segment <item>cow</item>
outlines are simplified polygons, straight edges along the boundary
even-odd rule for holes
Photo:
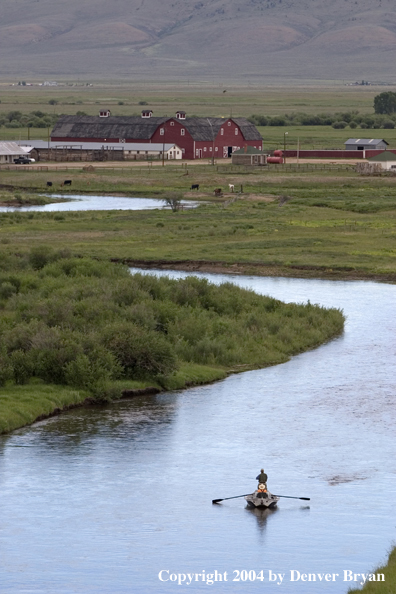
[[[198,192],[199,188],[199,184],[192,184],[191,186],[191,190],[197,190]]]
[[[234,184],[228,184],[229,185],[229,189],[233,194],[234,190]]]
[[[53,183],[51,181],[47,181],[46,183],[47,187],[52,187]]]
[[[68,185],[69,186],[73,185],[72,184],[72,180],[65,180],[63,183],[64,186]]]
[[[220,188],[216,188],[214,191],[214,195],[217,197],[221,196],[222,194],[222,189]]]

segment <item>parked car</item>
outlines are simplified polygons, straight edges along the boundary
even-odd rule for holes
[[[14,159],[14,163],[17,164],[27,164],[34,163],[35,161],[35,159],[30,157],[21,156],[19,157]]]

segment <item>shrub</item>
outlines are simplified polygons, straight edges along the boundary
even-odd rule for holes
[[[343,121],[337,121],[333,123],[332,126],[335,129],[343,129],[347,126],[347,122]]]

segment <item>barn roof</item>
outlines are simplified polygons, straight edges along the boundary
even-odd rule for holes
[[[139,140],[147,140],[153,135],[157,127],[170,118],[164,117],[153,117],[144,119],[139,116],[112,116],[105,118],[100,118],[97,116],[61,116],[53,128],[51,136],[65,138],[133,138]]]
[[[227,120],[223,118],[210,118],[188,117],[181,122],[175,118],[161,117],[142,118],[138,116],[111,116],[103,119],[96,116],[61,116],[53,128],[51,136],[62,138],[132,138],[138,140],[146,140],[151,138],[160,125],[169,120],[175,120],[188,130],[194,140],[199,141],[212,141],[217,135],[221,127]],[[256,127],[245,118],[230,118],[240,128],[245,140],[263,140]]]
[[[349,144],[370,145],[376,145],[383,142],[384,143],[388,145],[388,143],[383,139],[365,139],[363,138],[359,139],[353,138],[351,138],[347,140],[344,144]]]

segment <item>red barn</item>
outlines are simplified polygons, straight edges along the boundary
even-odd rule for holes
[[[184,159],[214,158],[225,158],[230,157],[233,151],[247,145],[258,149],[262,149],[262,138],[256,127],[245,118],[209,118],[189,117],[182,111],[178,111],[175,117],[153,117],[151,110],[144,110],[141,117],[137,116],[64,116],[60,117],[51,134],[51,141],[73,143],[79,142],[128,143],[173,143],[181,147]]]

